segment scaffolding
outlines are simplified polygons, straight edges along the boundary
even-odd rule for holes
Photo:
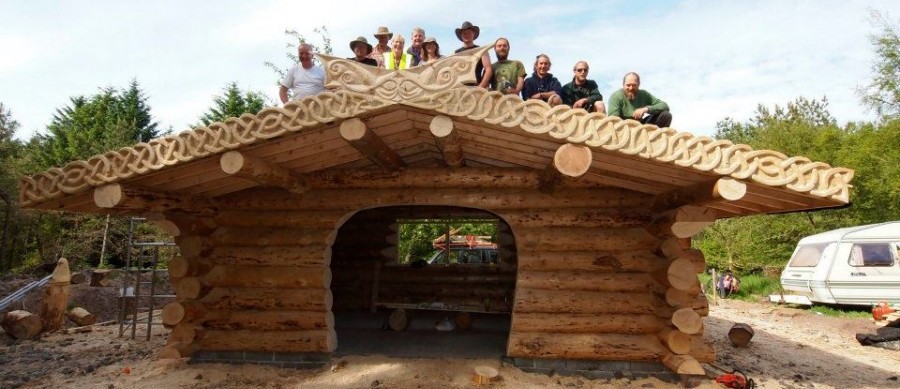
[[[135,241],[135,228],[147,219],[138,217],[132,217],[129,224],[128,241],[128,249],[126,255],[123,284],[120,295],[118,320],[119,324],[119,337],[123,336],[129,328],[131,340],[136,338],[138,326],[146,324],[146,340],[151,339],[152,325],[161,325],[161,322],[154,322],[154,311],[157,307],[157,299],[174,298],[174,295],[160,294],[157,287],[160,280],[157,274],[168,270],[159,268],[160,251],[161,247],[175,246],[175,242],[143,242]],[[150,292],[144,292],[148,286]],[[140,315],[146,312],[146,317]]]

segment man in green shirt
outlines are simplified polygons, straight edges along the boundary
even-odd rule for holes
[[[520,61],[514,60],[508,60],[508,56],[510,47],[509,42],[506,38],[500,38],[495,41],[494,48],[498,61],[492,64],[492,77],[490,85],[490,89],[506,94],[518,95],[522,90],[524,86],[524,80],[526,73],[524,66]]]
[[[616,116],[626,119],[632,119],[640,121],[643,124],[652,124],[662,128],[670,126],[672,119],[667,103],[655,97],[647,91],[640,89],[640,78],[637,73],[629,72],[623,79],[623,88],[614,92],[610,98],[608,110],[610,116]]]

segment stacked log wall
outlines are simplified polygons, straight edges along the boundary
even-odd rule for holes
[[[169,269],[176,291],[176,301],[163,308],[163,323],[173,328],[168,343],[161,352],[161,357],[178,358],[188,356],[199,350],[220,351],[317,352],[329,353],[337,348],[337,338],[334,330],[333,297],[331,292],[330,243],[336,226],[347,211],[277,211],[260,206],[259,209],[243,208],[239,211],[225,211],[213,216],[188,218],[171,217],[185,234],[175,238],[182,255],[173,259]]]

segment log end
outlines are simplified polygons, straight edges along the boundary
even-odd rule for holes
[[[230,151],[223,154],[220,158],[220,166],[223,172],[230,175],[236,174],[238,172],[243,168],[244,164],[244,158],[243,154],[237,151]]]
[[[452,119],[446,116],[440,115],[436,115],[432,120],[429,126],[431,133],[436,137],[442,138],[447,136],[451,134],[453,130],[453,124]]]

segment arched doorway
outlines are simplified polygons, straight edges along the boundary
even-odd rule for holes
[[[411,206],[377,207],[357,212],[338,229],[331,250],[331,288],[334,298],[333,310],[338,341],[337,355],[381,354],[399,357],[497,357],[505,355],[515,288],[517,257],[515,240],[508,224],[495,214],[480,209],[442,206]]]

